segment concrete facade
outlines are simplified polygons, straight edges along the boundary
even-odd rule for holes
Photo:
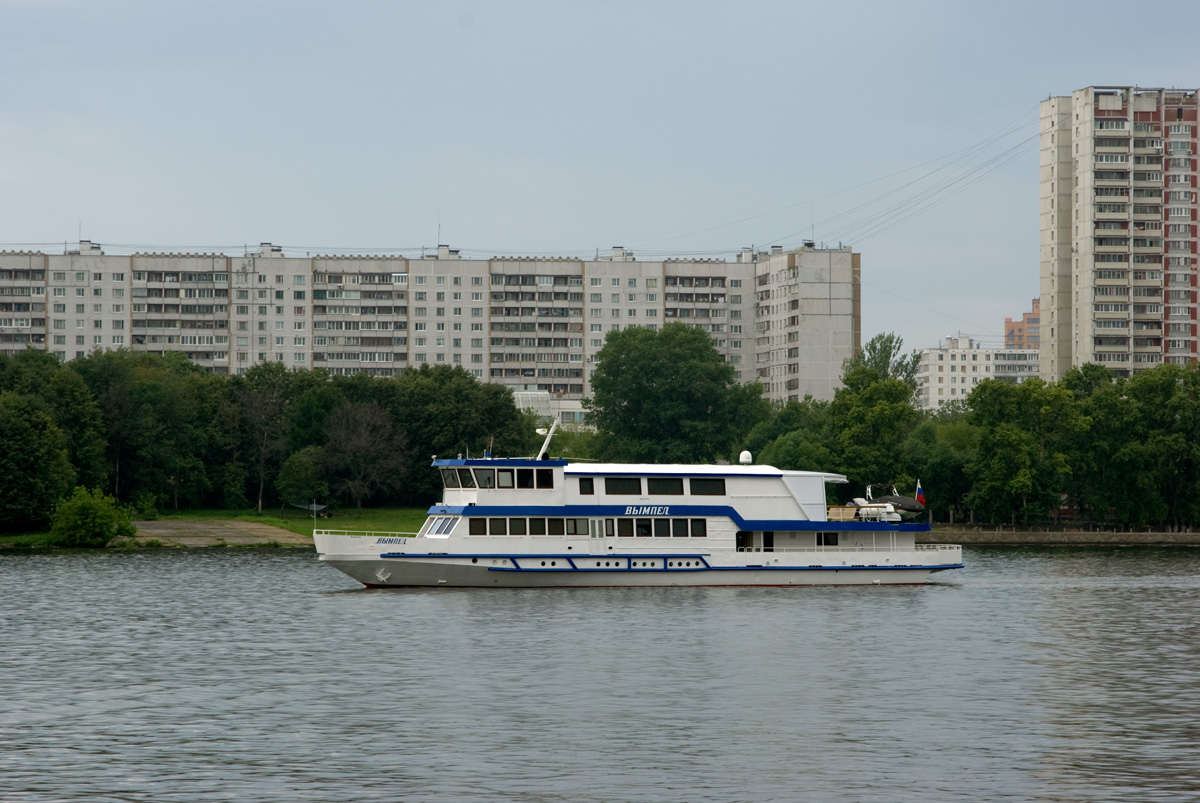
[[[562,421],[576,421],[587,394],[594,358],[609,331],[630,326],[658,327],[677,320],[707,331],[739,381],[762,381],[770,399],[833,398],[843,360],[860,347],[859,255],[847,248],[743,251],[736,260],[639,260],[621,246],[595,259],[505,257],[466,259],[448,245],[422,257],[289,256],[269,242],[244,255],[155,253],[107,256],[98,244],[85,241],[64,253],[0,252],[0,351],[13,353],[30,347],[49,351],[66,361],[96,350],[125,348],[154,353],[177,351],[216,374],[237,374],[260,362],[277,361],[296,368],[324,368],[335,374],[394,375],[412,365],[460,365],[482,381],[501,383],[517,391],[549,392]]]
[[[920,409],[934,410],[949,402],[961,401],[984,379],[994,379],[1013,384],[1019,384],[1027,379],[1038,375],[1039,357],[1037,350],[1013,348],[984,348],[970,337],[945,337],[941,348],[921,350],[917,376],[917,405]]]
[[[1041,103],[1040,246],[1041,310],[1040,375],[1055,382],[1071,368],[1096,362],[1123,376],[1166,362],[1183,364],[1196,359],[1197,159],[1197,90],[1104,86],[1077,90],[1069,97],[1053,97]]]
[[[836,249],[817,249],[807,242],[804,247],[786,252],[778,248],[755,257],[755,379],[763,384],[768,398],[776,400],[802,400],[807,394],[819,399],[831,399],[833,390],[840,385],[841,363],[861,349],[861,268],[859,256],[848,247]]]

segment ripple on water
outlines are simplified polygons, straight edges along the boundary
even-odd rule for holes
[[[1180,549],[968,549],[967,568],[920,587],[778,589],[364,590],[299,550],[234,550],[0,555],[0,798],[18,801],[302,800],[520,801],[999,800],[1195,800],[1200,786],[1200,650],[1195,613],[1200,607],[1200,551]]]

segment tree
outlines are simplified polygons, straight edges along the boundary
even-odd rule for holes
[[[111,351],[97,350],[85,357],[72,361],[71,367],[85,382],[99,406],[105,432],[107,436],[106,472],[111,480],[113,495],[120,498],[124,490],[123,486],[131,466],[136,463],[137,448],[133,442],[138,432],[134,394],[136,366],[141,356],[126,350]]]
[[[870,368],[882,379],[898,378],[915,391],[916,387],[916,377],[920,356],[916,349],[907,355],[902,354],[903,338],[893,333],[881,333],[870,339],[859,352],[843,362],[843,378],[855,368],[864,367]]]
[[[965,420],[965,414],[950,415],[943,408],[918,423],[901,446],[902,468],[907,475],[921,480],[927,497],[926,507],[932,520],[949,518],[950,507],[963,511],[966,496],[972,488],[966,474],[966,467],[974,460],[978,449],[979,431]]]
[[[768,465],[783,469],[796,470],[821,471],[829,470],[836,462],[833,454],[828,447],[817,438],[814,433],[804,430],[795,430],[779,437],[760,452],[757,460],[758,464]]]
[[[318,446],[309,446],[291,455],[284,463],[276,480],[276,487],[283,502],[290,502],[294,504],[309,503],[316,499],[326,498],[329,493],[328,484],[323,477],[324,450]]]
[[[1070,391],[1060,383],[1049,385],[1034,377],[1016,386],[989,379],[976,386],[968,397],[970,412],[967,419],[982,432],[976,459],[966,469],[974,484],[967,502],[994,522],[1017,515],[1027,525],[1045,520],[1058,507],[1071,472],[1069,456],[1071,441],[1090,429],[1092,424]]]
[[[136,529],[127,513],[119,508],[113,498],[105,495],[99,489],[91,491],[77,485],[73,494],[58,505],[54,515],[51,533],[51,545],[63,547],[104,548],[118,536],[133,537]]]
[[[807,433],[812,442],[833,446],[830,402],[815,400],[810,394],[800,401],[777,402],[773,404],[769,415],[753,427],[743,442],[742,448],[750,451],[756,457],[774,441],[787,434],[801,430]],[[833,464],[818,466],[813,465],[818,470],[829,470]],[[770,462],[764,458],[759,462]]]
[[[442,488],[440,476],[425,461],[434,454],[449,455],[457,454],[480,455],[486,450],[496,455],[516,456],[533,454],[540,442],[534,416],[517,408],[511,391],[502,385],[481,383],[461,367],[423,365],[418,369],[410,369],[389,382],[378,383],[391,394],[387,406],[396,429],[398,442],[405,446],[404,462],[411,469],[398,495],[405,503],[427,505],[439,498]]]
[[[11,391],[2,391],[0,395],[0,527],[11,530],[45,526],[59,500],[68,493],[74,481],[74,471],[69,461],[64,435],[36,401]]]
[[[257,481],[257,510],[261,514],[268,475],[273,473],[286,449],[287,428],[285,415],[289,394],[289,377],[287,367],[277,362],[266,362],[254,366],[241,377],[243,381],[239,388],[238,397],[251,457],[254,477]]]
[[[37,401],[64,435],[68,457],[76,472],[78,482],[89,485],[102,485],[106,473],[104,427],[99,408],[88,387],[70,366],[62,364],[50,353],[27,349],[12,356],[0,355],[0,390],[11,390]]]
[[[899,378],[881,378],[875,369],[865,365],[851,368],[843,377],[845,387],[837,389],[830,410],[843,472],[852,483],[838,492],[841,496],[856,496],[867,484],[888,482],[905,485],[915,480],[903,473],[902,445],[920,417],[912,402],[913,389]]]
[[[723,360],[706,332],[680,323],[671,323],[656,331],[638,327],[609,332],[603,348],[596,354],[597,367],[592,378],[592,397],[583,401],[600,439],[599,455],[606,459],[639,462],[706,462],[729,454],[735,443],[769,413],[769,404],[761,398],[762,386],[755,384],[741,385],[734,380],[733,366]]]
[[[407,468],[404,458],[405,451],[394,435],[392,422],[385,410],[375,403],[358,403],[346,401],[342,403],[329,418],[325,426],[326,442],[325,454],[327,463],[335,479],[334,487],[354,500],[357,510],[361,513],[362,500],[381,490],[392,488],[398,485]]]

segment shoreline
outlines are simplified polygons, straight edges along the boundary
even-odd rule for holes
[[[1200,546],[1200,532],[1168,532],[1056,531],[1019,530],[995,528],[975,528],[970,530],[952,529],[935,529],[929,533],[917,534],[916,543],[953,543],[965,545],[1017,545],[1040,546],[1076,545],[1080,546],[1125,545],[1163,546]]]

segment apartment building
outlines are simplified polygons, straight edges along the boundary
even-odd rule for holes
[[[832,398],[833,389],[839,386],[842,362],[861,349],[861,258],[848,247],[820,250],[809,240],[801,248],[787,251],[775,246],[770,252],[753,255],[746,251],[742,257],[755,263],[755,379],[763,384],[768,398],[776,400],[802,400],[807,394],[819,399]]]
[[[982,380],[993,379],[1012,384],[1019,384],[1029,378],[1038,376],[1039,356],[1037,351],[1025,348],[985,348],[972,338],[960,336],[945,337],[940,348],[921,350],[917,375],[917,404],[920,409],[934,410],[949,402],[962,401]]]
[[[1015,349],[1029,349],[1038,350],[1040,343],[1040,298],[1033,298],[1031,306],[1031,311],[1023,313],[1018,320],[1006,316],[1004,327],[1004,342],[1006,348]]]
[[[677,320],[708,331],[740,381],[763,380],[769,399],[832,398],[843,359],[860,346],[859,257],[848,248],[744,251],[733,261],[706,259],[638,260],[623,246],[590,260],[510,256],[467,260],[448,245],[421,257],[288,256],[270,242],[245,255],[153,253],[106,255],[99,244],[85,241],[62,254],[0,252],[0,350],[45,349],[68,361],[98,348],[125,348],[154,353],[177,351],[216,374],[240,373],[259,362],[278,361],[292,367],[321,367],[335,374],[394,375],[412,365],[460,365],[482,381],[501,383],[517,391],[550,393],[563,420],[578,420],[596,354],[609,331],[630,326],[658,327]]]
[[[1070,368],[1093,361],[1122,376],[1166,362],[1182,364],[1197,358],[1197,91],[1125,86],[1097,86],[1075,91],[1068,97],[1052,97],[1041,103],[1040,248],[1041,288],[1040,375],[1049,381],[1059,380]]]

